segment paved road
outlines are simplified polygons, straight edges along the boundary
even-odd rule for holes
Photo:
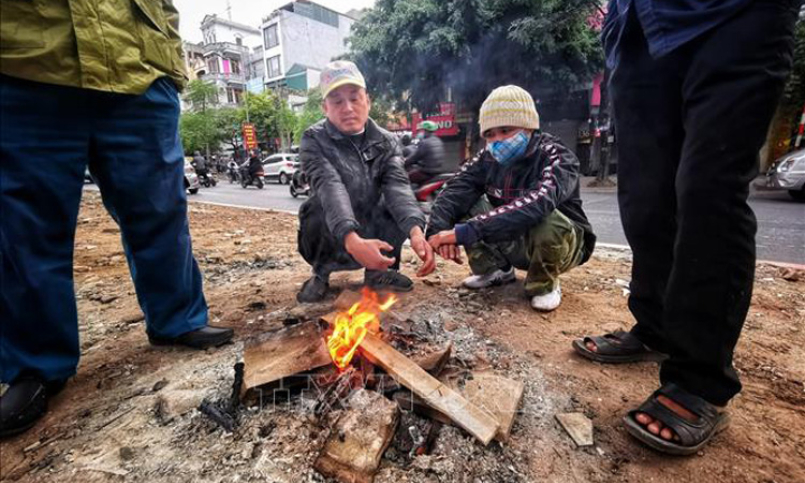
[[[795,202],[785,193],[763,192],[754,192],[749,201],[755,211],[759,224],[757,240],[758,259],[792,263],[805,264],[805,204]],[[262,191],[252,187],[244,189],[237,185],[230,185],[226,180],[214,188],[208,189],[202,188],[199,194],[190,196],[191,200],[260,208],[276,209],[296,212],[305,198],[293,199],[286,185],[268,184]],[[594,227],[601,243],[627,244],[620,221],[615,190],[587,190],[582,192],[584,208]]]

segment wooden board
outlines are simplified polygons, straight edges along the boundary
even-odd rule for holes
[[[578,447],[589,446],[594,445],[593,432],[593,426],[592,421],[583,414],[577,412],[575,413],[567,413],[557,414],[555,417]]]
[[[458,393],[429,374],[415,363],[375,336],[367,335],[361,344],[360,350],[372,362],[386,371],[399,382],[425,401],[429,405],[449,418],[454,423],[471,434],[486,446],[494,438],[498,431],[499,425],[497,421],[490,413],[473,405]]]
[[[378,393],[361,389],[351,395],[348,402],[349,407],[337,422],[314,464],[314,468],[325,476],[336,478],[339,482],[360,483],[371,483],[378,468],[383,454],[390,443],[399,420],[398,406]]]
[[[438,377],[444,368],[452,353],[453,344],[451,340],[443,349],[432,352],[422,355],[411,357],[414,362],[433,376]]]
[[[263,340],[249,345],[244,351],[244,382],[242,391],[243,395],[250,389],[290,376],[323,366],[332,363],[321,328],[317,322],[307,322],[270,333]]]
[[[488,411],[495,416],[500,425],[498,432],[495,439],[504,442],[508,441],[512,426],[524,393],[524,384],[489,372],[472,373],[473,378],[467,381],[462,391],[465,397],[472,403]]]
[[[335,300],[333,304],[334,308],[338,311],[346,311],[352,307],[356,303],[360,301],[362,296],[360,292],[344,289],[338,296]]]

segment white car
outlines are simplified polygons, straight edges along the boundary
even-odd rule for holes
[[[268,180],[276,179],[281,184],[289,184],[294,173],[298,167],[298,155],[290,153],[278,153],[268,157],[262,161],[264,172],[264,177]]]
[[[786,190],[793,199],[800,201],[805,201],[805,148],[789,153],[776,160],[767,173],[765,180],[758,188],[770,190]]]
[[[185,188],[190,194],[194,194],[198,193],[200,186],[200,182],[194,168],[190,163],[189,158],[185,158],[184,169],[184,184]]]

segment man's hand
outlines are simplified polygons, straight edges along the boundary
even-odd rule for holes
[[[431,273],[435,270],[436,264],[433,249],[426,240],[420,227],[415,227],[411,229],[409,236],[411,242],[411,246],[419,258],[424,262],[417,272],[417,277],[423,277]]]
[[[350,232],[345,238],[345,249],[357,262],[367,269],[372,270],[386,270],[395,263],[395,258],[384,256],[382,252],[389,252],[393,251],[393,247],[389,244],[381,240],[375,239],[364,239],[355,232]]]
[[[459,264],[463,263],[460,247],[456,243],[456,235],[454,230],[446,230],[431,236],[428,240],[428,242],[434,251],[438,252],[444,259],[453,261]]]

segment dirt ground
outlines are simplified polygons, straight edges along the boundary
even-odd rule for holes
[[[467,268],[441,262],[438,271],[397,304],[414,328],[435,340],[454,340],[454,361],[475,368],[486,367],[526,384],[525,398],[508,444],[491,443],[486,449],[461,430],[443,426],[431,454],[411,458],[406,451],[406,428],[424,423],[418,416],[404,413],[397,436],[383,458],[376,482],[636,482],[641,481],[804,482],[805,473],[805,273],[768,265],[758,266],[753,303],[734,359],[745,388],[730,406],[734,424],[696,457],[683,458],[664,457],[631,440],[621,425],[621,417],[657,388],[657,364],[606,366],[586,362],[573,354],[569,345],[574,338],[631,326],[626,300],[631,261],[623,252],[600,250],[589,263],[563,276],[564,302],[560,309],[546,316],[534,313],[516,285],[471,293],[459,287]],[[49,413],[32,431],[0,444],[0,481],[90,482],[257,481],[280,482],[325,481],[311,466],[328,434],[328,426],[293,404],[245,411],[235,433],[226,433],[196,409],[202,400],[221,401],[230,395],[234,366],[241,354],[244,340],[280,326],[287,317],[325,313],[332,309],[332,297],[327,303],[297,307],[294,296],[310,269],[296,252],[296,217],[286,214],[191,204],[190,214],[195,253],[203,271],[212,322],[237,329],[236,343],[205,352],[149,346],[116,228],[94,193],[85,194],[76,239],[75,265],[82,357],[77,374],[52,402]],[[557,412],[581,411],[593,421],[596,446],[578,449],[555,421]],[[360,272],[335,275],[333,287],[357,286]],[[414,274],[413,254],[406,248],[404,272]]]

